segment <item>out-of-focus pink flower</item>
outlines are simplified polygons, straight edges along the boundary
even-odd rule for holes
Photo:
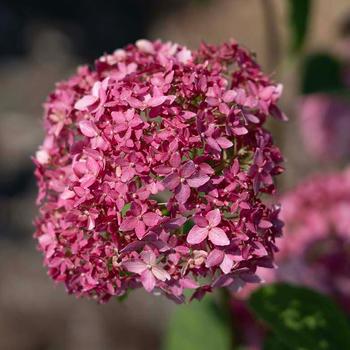
[[[193,289],[193,297],[199,298],[216,287],[227,286],[233,289],[246,282],[258,281],[255,272],[259,266],[272,265],[276,237],[281,235],[281,223],[278,217],[279,208],[266,203],[264,197],[275,192],[273,178],[281,172],[282,156],[264,125],[270,115],[286,119],[276,105],[282,90],[280,85],[273,84],[262,72],[249,53],[232,41],[219,46],[203,45],[196,51],[168,42],[140,40],[134,44],[99,58],[93,68],[81,67],[69,80],[59,83],[45,104],[45,139],[34,159],[38,179],[40,212],[36,222],[36,236],[51,278],[65,284],[68,291],[79,296],[90,296],[104,303],[112,296],[124,295],[127,290],[143,287],[149,292],[160,292],[179,303],[184,301],[184,289]]]
[[[345,171],[313,176],[300,184],[282,198],[282,208],[281,215],[285,221],[285,238],[278,243],[279,250],[277,262],[276,279],[301,284],[315,288],[332,296],[350,313],[350,177],[350,168]]]
[[[299,121],[300,131],[306,148],[309,153],[318,159],[322,160],[326,159],[330,160],[334,159],[337,160],[347,158],[350,154],[350,139],[348,130],[350,129],[350,102],[341,97],[329,94],[320,93],[303,96],[299,104]]]

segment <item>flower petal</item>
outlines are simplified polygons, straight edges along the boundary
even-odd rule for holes
[[[163,281],[170,280],[171,278],[170,274],[162,268],[161,268],[157,266],[152,266],[152,272],[155,277],[159,280]]]
[[[159,220],[160,220],[160,216],[157,214],[153,212],[146,212],[142,217],[143,222],[147,225],[146,226],[152,227],[158,224]]]
[[[142,259],[146,264],[151,265],[155,265],[156,261],[156,256],[153,251],[144,251],[140,254]]]
[[[134,229],[136,225],[137,221],[138,220],[134,217],[128,217],[124,219],[124,220],[121,224],[119,228],[120,230],[125,232],[126,231],[130,231]]]
[[[181,167],[179,173],[180,177],[187,178],[191,176],[195,171],[195,165],[193,161],[188,161],[182,166]]]
[[[88,120],[84,120],[79,122],[79,127],[83,135],[84,135],[88,137],[94,137],[98,135],[95,124],[92,121]]]
[[[221,214],[219,209],[215,209],[210,211],[206,214],[206,220],[207,218],[208,222],[211,227],[214,227],[218,226],[221,221]]]
[[[182,183],[176,188],[175,197],[181,204],[187,203],[186,202],[190,196],[191,192],[191,190],[189,186],[186,184]]]
[[[230,244],[230,242],[226,234],[221,228],[215,227],[209,230],[209,240],[214,244],[218,246],[225,246]]]
[[[74,108],[81,111],[88,109],[86,108],[92,105],[98,101],[98,97],[91,95],[86,95],[80,99],[75,103]]]
[[[205,240],[207,238],[208,234],[208,230],[206,227],[202,228],[196,225],[188,232],[187,239],[186,239],[189,244],[198,244]]]
[[[140,220],[137,220],[135,217],[136,222],[135,227],[135,231],[137,238],[141,240],[145,235],[146,231],[146,228],[144,222]]]
[[[223,260],[225,255],[224,252],[218,249],[214,249],[214,250],[210,252],[207,258],[206,263],[206,267],[210,267],[219,265]]]
[[[229,254],[225,254],[224,258],[221,264],[220,265],[221,270],[226,274],[230,273],[233,266],[234,262],[233,256]]]
[[[156,282],[155,278],[151,270],[147,269],[141,273],[141,282],[143,286],[147,292],[151,292],[154,289]]]
[[[142,261],[140,260],[137,260],[133,261],[128,261],[123,264],[124,267],[130,272],[141,274],[147,269],[147,265]]]
[[[218,137],[216,140],[220,147],[224,149],[227,149],[233,146],[233,144],[230,140],[225,137]]]
[[[167,176],[163,179],[162,183],[166,189],[172,190],[176,188],[180,183],[180,178],[177,173],[173,173]]]
[[[203,185],[209,181],[210,177],[207,175],[200,172],[193,174],[192,176],[186,179],[186,180],[190,187],[195,188],[197,188]]]

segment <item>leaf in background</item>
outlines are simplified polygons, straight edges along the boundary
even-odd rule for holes
[[[177,307],[171,317],[169,324],[165,343],[164,350],[231,350],[231,334],[232,330],[227,315],[221,313],[219,308],[212,296],[207,296],[199,302],[197,301]]]
[[[264,344],[263,350],[291,350],[291,348],[286,345],[273,334],[271,334],[266,340]]]
[[[329,54],[325,53],[318,53],[307,56],[303,63],[302,72],[302,94],[307,94],[323,92],[329,93],[332,92],[338,92],[345,89],[344,83],[342,81],[342,67],[340,62],[335,58]]]
[[[291,33],[291,51],[294,53],[299,52],[303,46],[305,39],[308,27],[311,9],[311,0],[288,0],[289,6],[289,18]]]
[[[309,289],[302,287],[291,286],[286,284],[274,284],[261,288],[252,294],[249,301],[250,306],[255,313],[270,326],[275,335],[289,348],[295,350],[335,350],[350,349],[350,326],[345,316],[333,302],[327,297]],[[274,349],[271,344],[269,349]]]

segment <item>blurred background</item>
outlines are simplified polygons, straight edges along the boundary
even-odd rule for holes
[[[31,159],[43,137],[41,125],[42,103],[57,81],[67,78],[79,64],[90,63],[105,52],[110,52],[140,38],[171,40],[194,48],[203,40],[212,43],[222,42],[232,37],[253,51],[266,72],[284,85],[284,94],[281,104],[290,119],[286,126],[274,121],[270,126],[277,141],[286,156],[286,173],[280,180],[281,189],[291,188],[302,177],[315,171],[343,165],[350,152],[350,107],[347,99],[350,83],[350,2],[346,0],[314,0],[309,13],[305,41],[302,45],[298,42],[298,29],[291,48],[290,0],[146,0],[82,1],[0,0],[0,350],[73,350],[113,349],[124,350],[161,349],[162,337],[169,316],[174,307],[169,301],[139,292],[133,293],[126,302],[111,301],[106,305],[96,305],[94,301],[79,300],[67,295],[62,286],[55,286],[46,275],[32,237],[33,230],[32,221],[36,214],[35,202],[36,190]],[[297,22],[304,14],[300,13],[294,13]],[[330,122],[329,116],[340,116]],[[317,121],[311,118],[316,114],[320,116]]]

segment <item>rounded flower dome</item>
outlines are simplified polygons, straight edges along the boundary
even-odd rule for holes
[[[236,285],[255,280],[255,271],[258,266],[272,266],[275,238],[281,234],[281,223],[278,217],[279,209],[262,199],[274,192],[274,176],[280,173],[282,158],[269,133],[263,126],[270,115],[285,119],[276,104],[282,90],[280,85],[273,84],[262,72],[250,53],[232,41],[219,46],[202,44],[196,52],[169,42],[139,40],[134,44],[98,59],[93,68],[83,66],[68,80],[57,84],[56,89],[47,99],[44,118],[45,138],[34,159],[39,190],[38,200],[40,212],[36,222],[36,237],[50,275],[53,279],[64,283],[69,293],[92,297],[103,302],[114,296],[122,296],[129,290],[142,287],[149,292],[158,291],[178,302],[184,301],[183,289],[193,289],[193,297],[199,298],[216,287]]]
[[[278,268],[275,279],[302,284],[329,294],[337,300],[350,312],[350,278],[349,274],[350,268],[350,168],[342,172],[336,172],[328,174],[315,175],[300,184],[282,198],[282,204],[281,217],[285,222],[284,238],[277,242],[280,251],[277,255]]]

